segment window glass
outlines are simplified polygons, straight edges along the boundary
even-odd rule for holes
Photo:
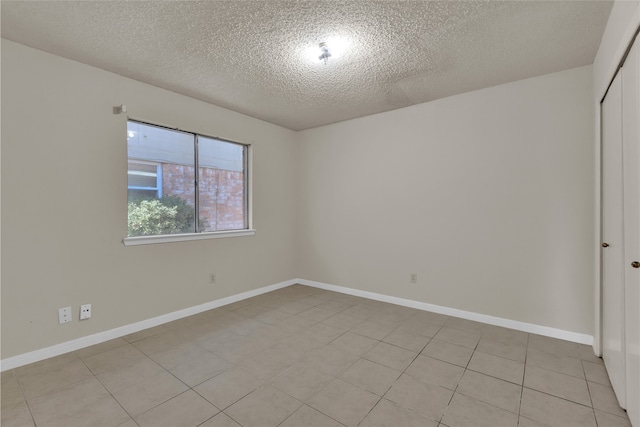
[[[245,207],[244,146],[206,137],[198,136],[199,183],[199,207],[201,222],[201,231],[237,230],[246,228],[245,213]]]
[[[247,146],[245,145],[128,120],[127,134],[128,150],[128,237],[247,229],[247,187],[246,166]]]

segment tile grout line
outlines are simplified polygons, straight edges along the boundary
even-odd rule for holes
[[[370,409],[360,422],[358,424],[359,426],[380,402],[393,386],[393,384],[391,384],[380,397],[374,405]],[[418,357],[426,347],[433,337],[432,336],[416,355],[411,362],[407,365],[394,382],[394,383],[405,373],[408,368]],[[384,338],[392,333],[401,326],[399,325],[395,328],[388,334]],[[384,342],[382,340],[378,340],[378,343]],[[443,327],[441,327],[437,330],[439,330]],[[363,358],[364,355],[360,357]],[[392,345],[394,344],[389,344]],[[397,347],[400,348],[402,347]],[[371,362],[374,363],[376,362]],[[380,365],[383,366],[385,365]]]
[[[85,366],[93,376],[109,394],[113,400],[117,403],[130,418],[136,425],[139,425],[133,416],[120,402],[98,377],[98,375],[93,372],[86,364],[83,358],[78,356],[78,358]],[[151,359],[145,354],[141,352],[144,356],[146,358],[150,359],[154,363],[158,363]],[[136,347],[131,344],[127,344],[134,347]],[[103,352],[109,351],[108,349]],[[162,368],[159,364],[158,366]],[[101,353],[96,353],[99,354]]]
[[[589,398],[591,403],[591,408],[593,413],[594,421],[597,427],[599,424],[596,415],[591,389],[591,387],[589,387],[589,383],[584,363],[584,360],[580,359],[582,369],[585,379],[587,390],[589,394]]]
[[[26,405],[30,415],[35,427],[37,427],[37,424],[31,408],[31,405],[29,404],[29,400],[27,399],[22,385],[17,374],[13,368],[11,371],[18,386],[22,397]]]
[[[518,426],[520,423],[520,417],[522,417],[522,405],[524,394],[524,388],[525,388],[524,384],[527,366],[528,352],[529,347],[530,335],[531,334],[527,333],[527,340],[525,348],[525,355],[523,364],[522,383],[520,393],[520,400],[518,412]]]
[[[439,422],[439,426],[442,422],[447,411],[451,405],[451,403],[459,387],[460,383],[464,377],[464,375],[467,371],[468,369],[468,365],[473,355],[477,350],[477,348],[482,337],[482,333],[481,335],[473,349],[472,355],[464,368],[463,374],[456,386],[448,403],[444,413],[443,414],[440,418]]]

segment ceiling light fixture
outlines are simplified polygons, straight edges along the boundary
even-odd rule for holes
[[[319,45],[321,52],[321,56],[320,54],[319,59],[324,61],[325,65],[326,65],[329,58],[330,56],[331,58],[331,53],[330,53],[326,42],[321,42]]]

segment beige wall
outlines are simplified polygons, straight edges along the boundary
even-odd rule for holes
[[[586,334],[593,334],[594,155],[593,136],[592,67],[587,66],[438,100],[429,103],[300,132],[298,258],[300,277],[308,279]],[[418,272],[418,284],[408,284],[410,272]]]
[[[2,359],[52,345],[296,277],[294,246],[296,147],[295,132],[179,95],[4,40],[2,44]],[[127,231],[126,194],[126,116],[112,114],[112,106],[126,103],[131,117],[176,126],[187,130],[253,144],[254,223],[256,236],[142,246],[124,247],[121,241]],[[57,325],[57,308],[71,305],[76,317],[82,303],[92,303],[92,320]],[[216,272],[218,284],[208,284],[208,272]]]
[[[2,359],[297,277],[587,334],[593,333],[593,276],[594,206],[592,68],[585,67],[451,97],[446,99],[297,133],[116,75],[2,40]],[[126,233],[126,117],[112,114],[112,106],[125,103],[132,117],[253,144],[254,221],[256,236],[143,246],[124,247],[121,242]],[[57,325],[57,308],[72,305],[75,317],[82,303],[93,303],[93,319]],[[407,284],[410,272],[418,272],[418,285]],[[216,271],[219,284],[209,285],[207,274]]]

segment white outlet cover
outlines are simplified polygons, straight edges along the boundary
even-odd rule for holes
[[[59,309],[59,324],[62,324],[67,323],[72,321],[71,308],[72,307],[65,307]]]
[[[85,304],[80,306],[80,320],[83,320],[91,318],[91,304]]]

